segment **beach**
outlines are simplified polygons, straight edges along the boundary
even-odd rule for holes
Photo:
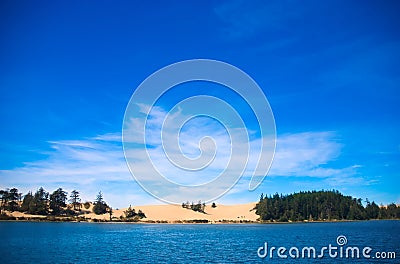
[[[182,223],[202,220],[206,220],[210,223],[233,222],[255,222],[260,218],[255,212],[255,207],[256,203],[245,203],[247,204],[223,205],[218,205],[214,208],[210,205],[205,206],[204,213],[185,208],[180,205],[165,204],[163,205],[154,205],[132,206],[137,213],[140,209],[146,216],[138,221],[145,223],[147,222],[152,223],[156,222],[163,223]],[[92,212],[93,204],[88,209],[82,208],[80,218],[89,221],[110,221],[110,214],[108,213],[97,215]],[[18,219],[24,218],[25,220],[43,218],[47,216],[33,215],[14,211],[7,214]],[[128,208],[123,208],[121,209],[113,209],[112,214],[112,220],[117,221],[124,217]]]

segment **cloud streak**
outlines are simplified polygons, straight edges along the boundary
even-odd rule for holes
[[[48,158],[41,160],[27,162],[21,167],[0,171],[1,182],[4,187],[19,186],[23,190],[34,190],[42,185],[49,190],[59,187],[77,189],[89,195],[86,199],[93,199],[97,191],[111,191],[111,204],[120,207],[128,205],[127,199],[134,197],[136,203],[155,203],[156,201],[147,194],[134,182],[125,162],[119,133],[110,133],[84,139],[52,141],[48,142],[50,150],[46,152]],[[338,188],[353,184],[367,184],[361,177],[357,176],[358,165],[341,168],[330,164],[340,157],[342,146],[334,132],[325,132],[308,132],[282,135],[278,137],[275,158],[268,177],[268,181],[273,181],[277,177],[306,177],[327,183]],[[212,136],[218,148],[215,162],[209,168],[194,173],[190,172],[183,173],[166,159],[164,151],[159,138],[155,135],[163,121],[160,117],[164,114],[162,109],[158,109],[157,116],[150,125],[150,144],[154,147],[149,150],[154,162],[162,172],[170,176],[175,182],[190,183],[197,179],[200,183],[211,180],[225,168],[230,156],[230,148],[226,133],[220,125],[200,119],[197,123],[193,121],[192,126],[181,132],[182,146],[188,155],[195,155],[199,153],[197,142],[203,135]],[[229,194],[241,194],[245,197],[248,192],[248,181],[257,161],[254,152],[250,151],[248,167],[242,178],[234,188],[230,190]],[[146,167],[140,152],[132,151],[127,154],[132,155],[139,172],[150,181],[154,178]],[[254,138],[249,145],[257,143],[261,138]],[[173,155],[179,155],[180,149],[175,149]],[[235,171],[240,174],[240,167]]]

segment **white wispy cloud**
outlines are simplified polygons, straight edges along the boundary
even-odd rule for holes
[[[24,166],[15,168],[10,170],[0,170],[1,185],[5,187],[17,186],[22,191],[35,191],[38,187],[42,186],[49,191],[61,187],[70,191],[74,189],[80,190],[85,200],[93,200],[97,192],[101,190],[111,189],[115,183],[124,183],[128,184],[133,183],[132,178],[126,165],[122,150],[121,143],[116,140],[118,133],[112,134],[101,135],[91,138],[76,140],[71,140],[49,141],[49,150],[46,151],[47,159],[25,162]],[[112,201],[112,203],[120,206],[127,203],[123,200],[126,195],[130,195],[135,192],[130,193],[125,190],[121,190],[121,200]],[[112,191],[118,194],[118,189]],[[138,187],[135,183],[133,187]]]
[[[109,133],[85,139],[50,141],[46,159],[27,162],[23,166],[8,170],[0,170],[1,187],[8,187],[17,186],[23,191],[34,190],[42,185],[50,191],[58,187],[62,187],[68,190],[77,189],[84,195],[84,199],[92,200],[99,190],[103,191],[110,204],[114,206],[121,207],[131,204],[143,204],[156,203],[157,201],[140,188],[134,181],[126,164],[122,148],[120,133]],[[355,164],[342,168],[330,164],[340,157],[342,145],[338,140],[336,133],[329,132],[307,132],[281,135],[277,139],[277,147],[274,161],[267,179],[272,182],[276,177],[307,177],[337,188],[354,184],[369,184],[356,174],[360,164]],[[210,181],[226,168],[231,156],[231,150],[230,139],[223,127],[218,124],[201,119],[196,122],[192,122],[190,127],[181,130],[180,137],[180,148],[169,149],[171,157],[178,161],[182,156],[181,149],[188,157],[195,157],[201,153],[198,145],[201,138],[205,136],[211,136],[215,142],[216,150],[215,156],[207,168],[196,172],[184,171],[170,163],[165,154],[159,133],[165,113],[160,107],[149,121],[150,125],[146,134],[149,139],[148,143],[153,147],[148,149],[153,161],[159,171],[168,176],[171,180],[184,184],[200,183]],[[257,156],[253,149],[253,144],[257,145],[262,138],[254,138],[250,143],[250,152],[248,165],[241,180],[229,191],[229,195],[248,195],[248,181],[257,163]],[[127,155],[134,160],[135,171],[148,180],[156,180],[144,161],[143,153],[134,148],[127,151]],[[239,174],[243,169],[235,165],[241,161],[233,161],[232,172]],[[142,120],[132,120],[132,128],[136,128]],[[178,135],[170,134],[174,131],[165,131],[167,139]],[[224,191],[210,188],[210,192]],[[135,136],[128,139],[134,142]],[[180,111],[175,115],[184,115]],[[240,151],[246,148],[239,146]],[[209,146],[211,150],[215,146]]]
[[[342,144],[338,143],[334,132],[303,132],[305,133],[289,134],[280,136],[277,140],[277,147],[274,162],[270,172],[270,176],[299,176],[322,177],[326,177],[341,172],[341,169],[335,169],[325,166],[331,161],[335,160],[341,153]]]

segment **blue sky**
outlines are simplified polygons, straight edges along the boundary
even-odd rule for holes
[[[150,204],[158,202],[139,187],[130,175],[124,159],[120,139],[124,111],[135,88],[148,76],[160,68],[182,60],[205,58],[227,62],[243,70],[257,82],[267,96],[275,117],[277,132],[277,146],[275,158],[270,173],[258,189],[252,193],[247,190],[248,179],[243,179],[227,194],[217,201],[227,203],[256,201],[261,193],[286,193],[303,190],[335,188],[346,194],[369,199],[381,203],[400,202],[399,184],[400,156],[399,92],[400,86],[400,22],[398,15],[400,8],[398,1],[280,1],[204,1],[197,3],[182,1],[135,2],[87,1],[58,2],[54,1],[2,1],[0,5],[0,188],[17,186],[23,192],[43,186],[50,192],[60,186],[67,190],[78,189],[85,200],[92,200],[100,189],[106,199],[112,206],[123,207],[132,204]],[[194,91],[207,88],[192,87]],[[224,99],[236,99],[228,95]]]

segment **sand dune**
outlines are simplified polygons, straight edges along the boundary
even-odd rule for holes
[[[225,205],[217,205],[217,208],[212,208],[210,204],[205,207],[205,213],[197,212],[190,209],[182,208],[182,205],[169,205],[171,204],[160,205],[132,206],[136,211],[141,210],[145,213],[146,217],[141,220],[141,222],[151,222],[155,221],[172,223],[182,221],[182,222],[194,220],[208,220],[209,222],[236,221],[256,221],[259,217],[253,209],[257,203],[247,203],[249,204]],[[82,215],[86,219],[110,220],[110,214],[97,215],[92,212],[93,204],[91,207],[83,210],[87,212]],[[118,219],[122,216],[125,217],[124,212],[128,208],[114,210],[112,215],[114,219]],[[18,212],[14,212],[10,214],[16,217],[24,216],[28,218],[38,216],[25,214]]]
[[[183,208],[179,205],[162,205],[142,206],[138,206],[134,208],[137,210],[141,210],[147,215],[145,220],[162,221],[167,221],[171,222],[176,221],[192,220],[205,219],[213,222],[224,221],[222,220],[235,221],[244,220],[255,221],[260,217],[255,214],[255,210],[252,210],[255,206],[256,203],[248,203],[250,204],[228,205],[219,205],[215,208],[213,208],[208,204],[205,209],[205,213],[196,212],[189,209]]]
[[[142,219],[142,222],[153,221],[172,222],[196,220],[207,220],[211,222],[228,221],[238,221],[242,220],[252,221],[256,221],[259,217],[253,209],[257,203],[247,203],[249,204],[227,205],[217,205],[217,207],[213,208],[209,205],[206,206],[205,213],[196,212],[192,210],[184,208],[180,205],[169,205],[171,204],[160,205],[132,206],[136,211],[141,210],[146,214],[146,218]],[[109,220],[109,214],[97,215],[93,213],[84,214],[85,218]],[[113,210],[113,217],[119,218],[120,216],[124,216],[124,212],[127,208],[122,209]]]

